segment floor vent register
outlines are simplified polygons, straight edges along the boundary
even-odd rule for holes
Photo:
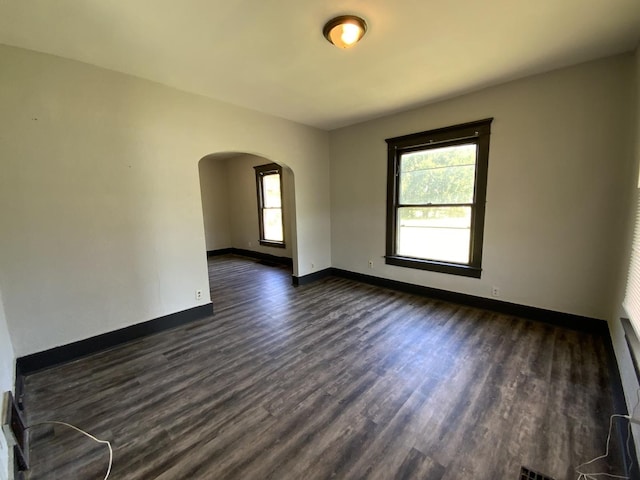
[[[556,480],[551,477],[532,470],[528,468],[523,466],[521,468],[520,475],[517,480]]]

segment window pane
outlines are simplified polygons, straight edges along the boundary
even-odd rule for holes
[[[448,262],[468,264],[470,260],[470,241],[471,207],[404,207],[398,208],[397,255]]]
[[[266,208],[281,208],[280,176],[279,174],[269,174],[262,177],[264,201],[263,206]]]
[[[472,203],[473,199],[475,176],[476,144],[467,144],[419,151],[400,155],[400,204],[429,204]]]
[[[263,209],[264,240],[281,242],[284,240],[283,235],[282,214],[282,210],[279,208],[274,208],[272,209]]]

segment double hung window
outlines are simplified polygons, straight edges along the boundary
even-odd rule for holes
[[[490,129],[492,118],[480,121],[388,139],[388,171],[386,264],[436,271],[479,278],[481,273],[481,265]]]
[[[283,222],[282,199],[282,170],[280,166],[274,163],[255,167],[258,207],[260,238],[260,244],[266,246],[285,247]]]

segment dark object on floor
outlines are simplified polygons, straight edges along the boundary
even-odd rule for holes
[[[4,393],[4,398],[0,405],[3,409],[1,422],[2,428],[7,439],[12,438],[15,443],[13,446],[15,461],[18,471],[28,470],[29,461],[29,446],[25,423],[18,407],[11,392],[8,391]]]

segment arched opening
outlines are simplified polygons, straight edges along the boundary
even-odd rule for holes
[[[295,219],[295,195],[293,171],[286,165],[265,157],[245,152],[219,152],[204,156],[198,163],[206,247],[208,257],[231,253],[243,255],[254,258],[262,263],[288,267],[293,275],[297,269],[297,243]],[[263,213],[260,207],[260,191],[257,176],[261,166],[278,164],[281,184],[281,208],[283,239],[281,243],[265,241],[261,220]]]

